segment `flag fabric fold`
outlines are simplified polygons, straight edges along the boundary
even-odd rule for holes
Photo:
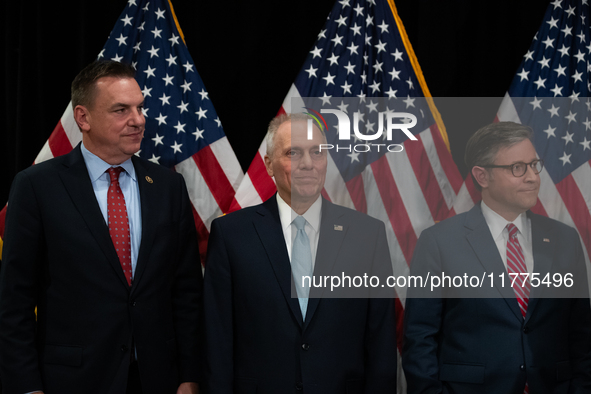
[[[184,38],[170,1],[160,0],[129,0],[97,58],[130,63],[136,68],[136,79],[145,98],[143,112],[146,119],[146,128],[140,151],[136,155],[166,167],[173,168],[184,176],[191,201],[200,243],[200,250],[203,262],[205,254],[211,221],[228,210],[235,192],[243,177],[243,172],[223,130],[221,123],[185,44]],[[81,141],[82,135],[74,120],[70,103],[36,159],[38,163],[69,152]],[[3,232],[4,209],[0,215],[0,238]]]
[[[323,196],[336,203],[364,212],[385,222],[395,275],[409,274],[408,268],[414,247],[422,230],[447,217],[453,212],[453,203],[463,181],[450,153],[448,140],[441,118],[431,99],[423,76],[393,1],[371,0],[342,0],[336,2],[324,27],[320,32],[300,71],[286,96],[279,113],[301,112],[291,106],[306,97],[320,98],[327,108],[336,106],[346,111],[345,98],[358,98],[366,110],[375,106],[378,98],[398,99],[396,110],[417,111],[418,125],[412,132],[419,141],[405,141],[403,152],[371,155],[371,159],[359,160],[353,153],[348,161],[331,152],[328,159],[328,173]],[[276,192],[274,181],[267,175],[264,164],[266,145],[263,141],[236,194],[231,210],[262,203]],[[405,292],[398,293],[397,308],[399,349],[401,344],[402,322]],[[399,368],[399,392],[405,392],[404,376]],[[423,110],[418,110],[415,97],[425,97]],[[374,126],[366,118],[364,127],[369,130]]]

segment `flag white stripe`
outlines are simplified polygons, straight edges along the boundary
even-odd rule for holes
[[[434,220],[432,216],[428,205],[421,191],[422,191],[411,164],[405,151],[386,155],[389,167],[408,215],[416,236],[418,239],[422,230],[434,224]]]
[[[78,143],[82,141],[82,133],[78,127],[75,121],[71,101],[66,108],[61,118],[61,123],[63,128],[70,143],[72,148],[77,147]]]
[[[260,196],[256,190],[254,186],[248,173],[243,177],[243,178],[237,191],[235,197],[236,200],[242,208],[246,207],[260,204],[263,202]]]
[[[586,162],[574,171],[571,173],[575,182],[581,193],[584,199],[588,209],[591,213],[591,182],[588,181],[591,179],[591,168],[589,162]],[[591,262],[589,256],[589,254],[591,251],[586,248],[583,240],[581,237],[580,241],[583,246],[583,251],[585,255],[588,281],[590,292],[591,294]]]
[[[433,139],[432,130],[428,128],[420,134],[421,139],[432,169],[435,175],[440,189],[448,209],[452,208],[456,195],[448,179],[445,171],[442,165]]]
[[[508,93],[506,93],[497,113],[497,118],[501,121],[509,121],[518,123],[522,123],[519,117],[513,102],[511,98]]]
[[[303,112],[305,104],[304,103],[299,92],[294,84],[292,83],[284,101],[282,105],[284,110],[287,114],[294,112],[299,113]],[[293,103],[293,108],[291,107]]]
[[[373,196],[371,199],[367,197],[367,214],[375,218],[384,222],[386,227],[386,233],[390,254],[394,276],[409,275],[409,268],[404,255],[394,231],[386,210],[377,185],[371,166],[367,166],[364,170],[362,174],[366,196]],[[406,288],[396,288],[401,304],[405,306],[406,294]]]
[[[475,205],[473,200],[468,190],[465,181],[462,185],[454,202],[454,209],[456,214],[462,213],[467,211],[471,209]]]
[[[34,162],[35,163],[37,164],[50,159],[54,157],[49,146],[49,141],[47,140],[39,153],[36,158]]]
[[[588,210],[591,212],[591,168],[588,161],[571,173],[574,180],[585,201]]]
[[[193,158],[191,157],[175,165],[176,171],[181,174],[187,180],[186,185],[190,199],[194,207],[208,231],[210,230],[212,221],[223,213],[212,194],[207,184]]]
[[[333,203],[354,209],[354,205],[345,183],[339,171],[330,154],[327,154],[327,173],[324,187],[328,195]]]
[[[239,163],[235,155],[227,153],[233,151],[226,136],[223,137],[209,145],[209,146],[230,183],[235,191],[237,190],[243,177],[244,176]]]

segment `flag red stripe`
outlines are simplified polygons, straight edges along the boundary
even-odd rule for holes
[[[1,211],[0,212],[0,238],[4,238],[4,234],[5,220],[7,206],[5,205]],[[1,260],[1,255],[0,258]]]
[[[585,199],[581,193],[571,173],[569,175],[560,182],[556,184],[556,188],[561,196],[564,203],[571,216],[588,252],[591,252],[591,216],[588,209],[581,209],[587,206]]]
[[[364,189],[364,185],[362,176],[360,174],[345,183],[348,190],[356,210],[367,214],[367,203]]]
[[[236,198],[234,197],[232,200],[230,207],[228,211],[228,213],[236,211],[242,208]]]
[[[265,201],[272,196],[276,191],[276,186],[273,180],[267,173],[265,165],[263,159],[259,153],[257,153],[252,161],[248,170],[248,174],[253,185],[256,191],[259,195],[262,201]]]
[[[462,187],[463,180],[459,172],[450,152],[447,147],[436,124],[432,124],[430,128],[433,139],[441,165],[446,174],[447,178],[456,195]]]
[[[222,212],[227,212],[232,201],[231,197],[234,195],[234,190],[222,168],[216,158],[209,145],[196,153],[192,156],[203,178],[207,184],[211,192]]]
[[[73,149],[60,120],[54,129],[48,140],[48,144],[52,153],[54,157],[57,157],[68,153]]]
[[[435,221],[441,221],[448,217],[449,211],[433,169],[429,164],[430,162],[420,136],[421,135],[417,135],[418,141],[407,141],[404,145],[408,158],[416,176],[417,180],[432,216]]]
[[[408,265],[411,260],[413,251],[417,241],[415,232],[401,197],[399,191],[388,164],[386,155],[371,164],[375,179],[379,180],[377,184],[383,203],[391,224],[407,263]]]

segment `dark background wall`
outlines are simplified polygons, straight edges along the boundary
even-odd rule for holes
[[[264,137],[267,122],[275,115],[334,3],[330,0],[270,1],[216,1],[172,0],[188,47],[230,141],[245,171]],[[0,6],[3,30],[0,89],[2,96],[0,110],[0,206],[7,202],[9,186],[15,174],[31,164],[57,123],[69,101],[69,85],[79,70],[96,58],[116,21],[126,4],[125,0],[64,0],[60,2],[30,1],[6,1]],[[500,0],[480,2],[437,0],[397,0],[396,5],[415,51],[432,95],[436,97],[503,97],[541,22],[549,0]],[[497,108],[475,104],[473,100],[466,100],[464,109],[451,108],[443,101],[437,101],[449,134],[452,152],[464,176],[466,171],[462,163],[463,150],[468,136],[480,126],[493,120]],[[482,120],[466,120],[465,113],[479,113]]]

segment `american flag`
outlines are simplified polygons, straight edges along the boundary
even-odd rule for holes
[[[98,59],[108,59],[131,64],[136,68],[136,79],[145,98],[143,113],[146,119],[146,128],[140,151],[135,155],[174,169],[184,176],[193,206],[196,225],[198,231],[201,255],[204,260],[211,221],[228,210],[235,192],[243,177],[243,172],[225,135],[220,121],[186,46],[171,3],[164,0],[129,0],[114,27]],[[81,141],[82,135],[74,121],[71,102],[36,159],[37,163],[68,153]],[[5,208],[0,215],[0,235],[3,231]]]
[[[425,105],[417,126],[411,130],[419,140],[404,142],[404,152],[374,155],[361,155],[356,157],[329,155],[328,172],[323,195],[334,202],[364,212],[385,222],[395,276],[409,274],[408,266],[417,240],[422,230],[447,217],[453,209],[452,204],[463,182],[450,153],[446,134],[438,112],[430,99],[422,99]],[[326,107],[346,109],[345,98],[355,98],[362,102],[364,112],[371,113],[377,102],[377,97],[391,99],[397,98],[396,110],[409,111],[418,107],[418,97],[431,97],[393,1],[367,0],[342,0],[336,2],[325,25],[308,55],[279,112],[292,113],[292,102],[305,102],[301,98],[316,97]],[[263,158],[266,152],[264,140],[236,194],[232,209],[258,204],[272,196],[276,190],[274,182],[266,173]],[[402,333],[402,321],[405,292],[399,292],[397,302],[398,334]],[[399,392],[405,392],[404,379],[399,369]],[[368,133],[372,125],[365,123],[365,129]],[[293,108],[293,112],[301,112],[301,108]]]
[[[591,38],[588,0],[555,0],[549,5],[542,23],[521,63],[497,114],[498,121],[513,121],[531,126],[534,131],[534,143],[537,153],[545,162],[541,177],[541,187],[537,204],[532,211],[561,221],[577,229],[584,245],[588,264],[591,250],[591,128],[591,103],[588,97],[591,90],[589,75],[591,68]],[[454,205],[458,212],[468,210],[480,197],[473,187],[472,181],[469,176]],[[588,265],[588,274],[591,274],[591,266]]]

